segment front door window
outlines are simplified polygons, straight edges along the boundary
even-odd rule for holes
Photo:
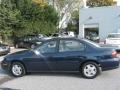
[[[55,41],[52,41],[45,43],[41,46],[40,45],[39,52],[44,54],[45,53],[55,53],[56,52],[56,48],[57,42]]]

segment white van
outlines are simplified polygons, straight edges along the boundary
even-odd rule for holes
[[[120,33],[110,33],[106,39],[106,43],[105,41],[106,44],[116,45],[120,46]]]

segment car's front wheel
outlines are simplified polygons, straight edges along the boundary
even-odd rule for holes
[[[26,74],[26,72],[25,68],[22,63],[18,62],[13,62],[11,66],[11,74],[16,77],[20,77]]]
[[[82,69],[81,73],[82,71],[82,76],[86,78],[91,79],[95,78],[100,72],[100,68],[99,68],[98,64],[97,64],[93,62],[89,62],[85,63],[82,67]]]

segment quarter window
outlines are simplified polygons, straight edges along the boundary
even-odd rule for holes
[[[60,43],[59,48],[59,52],[65,52],[78,51],[83,51],[85,48],[84,44],[80,43],[79,41],[73,40],[61,40]]]

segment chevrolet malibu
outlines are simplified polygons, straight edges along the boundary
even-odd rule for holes
[[[2,62],[1,65],[4,70],[6,70],[16,77],[20,77],[24,75],[29,72],[71,72],[80,72],[83,77],[90,79],[94,78],[102,71],[118,68],[119,66],[119,59],[115,50],[108,48],[101,47],[97,44],[88,40],[84,39],[70,38],[53,38],[51,39],[47,39],[43,41],[40,45],[34,49],[30,50],[26,50],[22,51],[7,55]]]

